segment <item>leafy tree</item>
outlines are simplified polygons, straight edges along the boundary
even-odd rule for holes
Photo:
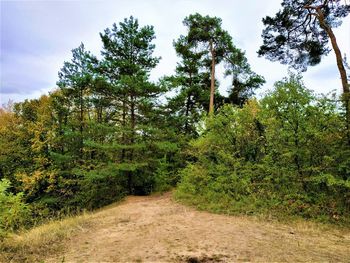
[[[266,96],[263,100],[263,107],[270,108],[266,113],[270,116],[264,116],[268,120],[269,129],[267,135],[274,137],[268,138],[270,143],[276,143],[276,145],[271,146],[276,158],[281,158],[281,163],[285,157],[285,161],[289,164],[293,164],[292,170],[296,171],[299,176],[302,176],[302,171],[304,168],[304,156],[308,150],[304,147],[307,147],[310,136],[306,133],[310,132],[308,124],[313,108],[311,101],[315,99],[311,91],[307,90],[300,80],[297,76],[293,76],[291,79],[278,82],[275,85],[275,90]]]
[[[21,144],[23,148],[23,156],[21,162],[21,169],[31,172],[39,168],[45,169],[50,166],[49,153],[49,147],[51,140],[52,123],[50,109],[50,98],[44,95],[38,99],[26,100],[21,103],[16,103],[14,106],[14,113],[19,122],[18,127],[14,127],[17,137],[16,143],[19,147]]]
[[[15,114],[12,110],[12,106],[9,108],[0,108],[0,179],[5,178],[13,182],[15,181],[13,177],[15,171],[19,163],[23,162],[25,156],[28,150],[24,143],[19,143],[21,137],[20,126],[21,123],[19,118]]]
[[[260,110],[260,106],[256,101],[252,101],[239,108],[229,104],[221,107],[215,117],[206,119],[205,129],[199,138],[191,142],[192,147],[190,151],[193,157],[191,162],[181,171],[181,180],[176,192],[176,197],[196,205],[202,208],[214,211],[225,211],[230,213],[245,212],[251,213],[256,210],[255,195],[252,193],[256,185],[255,177],[259,177],[252,167],[252,162],[259,162],[264,156],[263,148],[264,142],[264,131],[257,119]]]
[[[263,112],[262,123],[266,127],[267,154],[265,159],[266,165],[271,167],[268,172],[274,175],[271,179],[277,187],[276,191],[284,192],[286,201],[293,212],[309,216],[319,214],[325,214],[331,216],[346,212],[348,208],[344,198],[346,195],[348,172],[337,168],[343,166],[347,161],[349,153],[343,143],[346,137],[343,132],[345,124],[344,118],[339,114],[338,107],[334,100],[326,97],[317,97],[310,91],[306,89],[299,76],[293,76],[275,84],[275,89],[262,100]],[[316,203],[318,208],[313,207]],[[334,209],[327,208],[332,206]]]
[[[241,108],[226,105],[220,109],[214,118],[207,118],[205,128],[200,137],[191,142],[193,158],[181,172],[181,181],[175,195],[184,201],[209,210],[233,213],[272,213],[279,215],[289,214],[329,220],[341,220],[347,223],[350,208],[347,198],[349,198],[349,180],[348,159],[349,153],[343,145],[344,136],[342,132],[345,121],[333,99],[323,97],[319,98],[307,90],[298,76],[292,76],[276,83],[275,88],[260,101],[251,100]]]

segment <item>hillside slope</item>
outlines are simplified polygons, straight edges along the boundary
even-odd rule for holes
[[[245,217],[234,217],[201,212],[178,204],[171,200],[171,194],[161,196],[141,197],[130,197],[123,203],[97,213],[92,217],[89,229],[80,232],[67,241],[65,245],[66,250],[46,262],[56,262],[60,261],[71,262],[83,261],[96,262],[165,262],[169,261],[208,262],[243,261],[350,261],[350,231],[326,230],[311,223],[288,225],[272,222],[263,222]]]

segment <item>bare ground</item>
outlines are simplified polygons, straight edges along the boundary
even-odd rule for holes
[[[45,260],[45,262],[230,262],[234,261],[275,262],[311,262],[350,262],[350,230],[343,230],[324,227],[311,223],[297,223],[285,224],[273,222],[264,222],[260,220],[248,217],[239,217],[220,215],[197,211],[174,202],[170,193],[161,196],[139,197],[129,197],[122,203],[103,210],[93,215],[87,227],[79,231],[64,243],[65,250],[59,254]]]

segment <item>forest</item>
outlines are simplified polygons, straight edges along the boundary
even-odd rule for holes
[[[161,58],[154,55],[156,34],[152,25],[142,25],[137,18],[131,16],[107,28],[99,34],[103,46],[100,58],[85,48],[83,43],[72,50],[71,60],[64,62],[58,73],[57,86],[50,94],[17,103],[10,103],[0,108],[0,240],[11,232],[42,224],[47,221],[96,209],[123,199],[126,195],[145,195],[172,190],[175,198],[182,203],[212,212],[239,215],[265,215],[279,219],[296,217],[316,221],[350,226],[350,99],[349,90],[350,70],[333,31],[350,12],[350,5],[345,1],[297,1],[283,0],[280,11],[273,17],[266,16],[263,21],[262,43],[257,55],[291,66],[290,74],[274,84],[264,96],[256,97],[256,92],[265,82],[265,78],[251,68],[244,52],[234,44],[232,36],[224,29],[220,18],[194,13],[183,19],[187,31],[172,42],[178,58],[175,74],[163,77],[155,82],[150,80],[150,74]],[[315,66],[329,53],[335,52],[334,67],[340,75],[341,94],[319,95],[305,86],[302,74],[308,67]],[[231,80],[231,87],[227,95],[222,95],[218,90],[219,81],[215,71],[219,65],[225,67],[225,76]]]

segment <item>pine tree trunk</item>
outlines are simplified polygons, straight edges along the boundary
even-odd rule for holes
[[[331,28],[325,24],[325,22],[324,22],[322,23],[321,24],[322,28],[326,31],[331,41],[332,46],[336,56],[337,65],[340,75],[344,94],[349,94],[350,91],[345,68],[344,65],[341,53],[335,36]]]
[[[337,65],[340,75],[342,84],[343,92],[343,100],[345,109],[346,119],[346,128],[348,144],[350,145],[350,89],[345,68],[344,65],[342,56],[335,36],[332,29],[331,28],[327,23],[325,20],[324,15],[321,9],[322,8],[316,8],[317,13],[318,15],[317,17],[319,21],[321,27],[325,30],[331,41],[332,46],[336,56]]]
[[[79,126],[80,133],[79,150],[80,160],[82,159],[83,155],[83,122],[83,114],[84,116],[83,107],[83,88],[80,88],[80,92],[79,96],[80,96],[79,100],[80,104],[80,128]]]
[[[185,132],[187,133],[190,131],[188,130],[189,124],[189,114],[190,100],[191,96],[190,98],[190,94],[187,95],[186,107],[185,118],[186,116],[185,125]]]
[[[122,144],[125,145],[125,136],[126,120],[126,100],[125,96],[123,96],[122,109],[123,112],[122,113]],[[123,163],[125,159],[125,150],[126,149],[122,148],[121,157],[121,162]]]
[[[213,46],[213,42],[211,41],[210,42],[211,63],[211,79],[210,96],[209,111],[209,115],[212,115],[214,112],[214,102],[215,84],[215,51]]]
[[[185,117],[186,115],[185,126],[185,130],[187,134],[190,131],[188,130],[189,124],[189,116],[190,106],[191,94],[190,91],[187,95],[186,108]],[[192,87],[192,75],[190,72],[190,81],[189,85],[191,89]]]
[[[131,119],[131,135],[130,142],[131,146],[133,146],[135,142],[135,129],[136,125],[135,110],[135,98],[133,94],[132,94],[130,99],[131,99],[130,115]],[[133,185],[133,174],[130,170],[128,173],[128,184],[129,192],[130,194],[134,194]],[[132,164],[134,156],[134,150],[132,147],[130,150],[129,160],[131,164]]]
[[[132,94],[131,99],[131,144],[135,143],[134,142],[135,132],[136,121],[135,116],[135,104],[134,97]]]

